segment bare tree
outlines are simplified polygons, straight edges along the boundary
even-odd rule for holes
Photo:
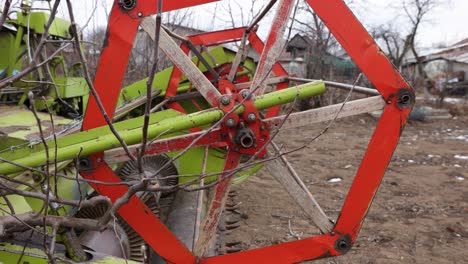
[[[380,42],[380,45],[383,49],[386,55],[397,68],[401,68],[400,67],[404,61],[404,59],[410,49],[411,43],[411,39],[408,34],[407,38],[403,36],[400,30],[395,29],[393,25],[380,25],[372,29],[371,33],[376,40]]]
[[[229,27],[234,28],[249,25],[259,13],[268,3],[268,1],[257,0],[243,1],[236,1],[228,0],[219,5],[216,6],[215,13],[213,13],[213,17],[217,19],[223,23]]]
[[[408,55],[412,55],[416,61],[416,73],[414,76],[410,76],[414,86],[419,87],[423,86],[426,75],[424,69],[423,62],[419,55],[416,38],[419,32],[424,23],[427,22],[428,15],[443,3],[447,3],[450,1],[432,0],[400,0],[402,1],[393,7],[401,13],[397,14],[406,18],[408,22],[406,24],[394,25],[390,24],[377,26],[373,31],[373,35],[380,43],[383,47],[384,51],[396,67],[401,67]],[[403,29],[407,27],[406,34]]]
[[[307,43],[307,47],[303,53],[303,57],[305,65],[305,75],[304,77],[312,79],[334,79],[336,76],[337,70],[332,61],[335,55],[340,49],[340,45],[325,24],[309,5],[303,1],[299,5],[297,17],[295,19],[295,24],[294,29]],[[315,97],[309,100],[303,100],[300,104],[300,109],[304,110],[320,106],[328,103],[332,103],[333,99],[336,94],[334,92]],[[349,6],[354,1],[346,1]]]
[[[402,2],[404,12],[410,21],[411,28],[410,32],[407,37],[408,41],[410,44],[410,48],[417,62],[418,72],[424,79],[426,75],[423,68],[423,63],[416,49],[416,36],[420,27],[424,20],[427,16],[427,14],[434,10],[441,2],[438,0],[406,0]]]

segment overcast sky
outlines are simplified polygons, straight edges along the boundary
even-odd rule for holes
[[[425,22],[421,27],[417,37],[418,46],[423,47],[430,47],[434,44],[441,43],[452,44],[468,37],[468,0],[444,0],[450,4],[442,5],[428,15]],[[374,25],[383,24],[391,24],[396,28],[400,28],[405,33],[407,20],[404,16],[398,15],[399,10],[391,7],[396,3],[402,0],[355,0],[352,9],[364,25],[368,28]],[[106,17],[105,8],[109,9],[113,1],[111,0],[82,0],[78,1],[74,1],[76,16],[79,24],[82,25],[87,21],[94,7],[97,5],[96,14],[90,22],[89,27],[105,26],[106,22]],[[213,25],[212,15],[217,7],[217,13],[220,13],[220,9],[227,6],[227,0],[223,0],[217,4],[213,3],[207,4],[197,7],[193,13],[194,19],[193,26],[208,30],[225,26],[219,21]],[[266,24],[270,22],[266,19],[262,26],[261,35],[267,35]],[[67,17],[66,11],[63,7],[60,11],[61,15]],[[237,3],[246,4],[250,0],[238,0]],[[36,2],[35,6],[42,3]],[[65,8],[65,3],[60,4]],[[3,6],[4,0],[0,0]],[[233,4],[233,9],[237,8]],[[264,0],[256,0],[260,2]]]
[[[421,27],[417,37],[417,40],[420,46],[430,47],[433,44],[442,42],[448,44],[452,44],[468,37],[468,0],[450,0],[448,4],[442,5],[428,15],[426,21]],[[359,7],[358,6],[356,14],[367,26],[373,24],[378,24],[393,23],[397,26],[399,21],[406,22],[404,17],[396,16],[393,9],[388,7],[397,1],[393,0],[378,0],[369,5],[370,11],[362,12],[363,8]]]

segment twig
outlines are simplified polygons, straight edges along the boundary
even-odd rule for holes
[[[145,107],[144,120],[142,130],[142,141],[140,151],[137,156],[137,163],[140,175],[140,179],[144,177],[144,171],[142,161],[143,157],[145,154],[146,146],[148,138],[148,130],[151,110],[152,92],[152,87],[154,80],[157,68],[158,62],[159,43],[161,26],[161,14],[162,4],[163,0],[159,0],[157,5],[156,24],[155,30],[154,51],[154,62],[152,65],[147,83],[146,96],[147,101]]]
[[[55,130],[55,126],[53,116],[48,104],[47,103],[44,97],[42,97],[43,101],[46,106],[46,109],[49,114],[51,123],[51,127],[53,135],[54,147],[54,193],[58,198],[58,192],[57,184],[58,177],[57,179],[58,168],[57,164],[58,164],[57,158],[58,152],[57,138]]]
[[[39,191],[35,186],[25,181],[22,181],[17,179],[13,177],[10,178],[10,177],[3,175],[0,174],[0,178],[5,180],[8,181],[21,185],[23,185],[37,192]]]
[[[35,230],[34,226],[40,226],[44,225],[43,216],[39,214],[31,213],[26,213],[24,214],[20,214],[5,216],[0,216],[0,229],[3,229],[5,234],[16,232],[22,232],[31,229]],[[78,229],[83,230],[92,230],[99,231],[103,229],[99,225],[98,220],[92,219],[80,218],[65,216],[61,216],[49,215],[45,217],[45,226],[55,226],[57,225],[61,227]]]
[[[79,151],[76,158],[75,159],[75,177],[78,187],[79,195],[80,197],[77,210],[80,210],[82,205],[83,197],[81,189],[81,185],[79,179],[79,161],[81,153],[83,149],[82,146]]]
[[[125,182],[106,182],[97,180],[85,179],[77,179],[81,182],[91,183],[109,186],[125,185],[129,186],[133,183]],[[0,161],[14,165],[22,168],[26,170],[30,170],[30,171],[39,173],[44,174],[44,171],[43,171],[39,169],[27,166],[8,160],[4,158],[0,157]],[[57,177],[58,176],[68,180],[76,180],[76,177],[71,177],[61,173],[57,173]],[[26,183],[21,181],[22,182],[15,182],[17,183],[26,185]],[[0,176],[0,178],[7,177],[5,176]],[[31,187],[35,189],[37,188],[33,187]]]
[[[50,262],[52,263],[56,263],[55,257],[54,256],[56,241],[57,232],[59,227],[60,227],[59,223],[55,223],[52,225],[51,240],[49,247],[49,251],[47,252],[47,256]]]
[[[303,233],[299,234],[293,231],[291,225],[291,221],[289,218],[288,223],[289,233],[293,236],[297,238],[299,240],[300,240]]]
[[[40,212],[44,212],[43,221],[43,243],[44,251],[48,257],[47,234],[46,218],[48,214],[50,194],[50,180],[49,161],[50,161],[48,144],[44,137],[40,118],[38,117],[35,106],[35,102],[33,93],[29,91],[28,96],[32,111],[36,120],[39,131],[40,137],[45,149],[46,161],[45,168],[46,182],[45,189],[44,187],[46,193],[44,199],[44,203],[42,207]]]
[[[11,0],[6,0],[5,4],[0,17],[0,31],[3,27],[3,25],[8,15],[11,4]]]
[[[112,215],[113,221],[113,229],[114,233],[117,238],[118,239],[121,250],[121,252],[123,256],[125,263],[129,264],[128,263],[126,253],[124,249],[123,242],[122,244],[122,239],[119,235],[119,234],[116,229],[117,223],[117,217],[114,215]]]
[[[57,9],[60,3],[60,0],[57,0],[55,1],[48,20],[44,26],[44,31],[41,37],[41,39],[32,57],[30,65],[25,69],[16,75],[7,78],[1,82],[0,83],[0,88],[2,88],[8,84],[16,81],[20,79],[26,75],[30,72],[36,69],[40,66],[36,62],[40,55],[44,46],[45,46],[49,33],[49,29],[54,19],[57,12]]]
[[[0,182],[1,190],[3,195],[10,194],[16,194],[21,196],[39,199],[44,200],[46,195],[42,193],[26,191],[27,190],[21,190],[13,188],[7,184],[2,180]],[[83,200],[80,207],[88,207],[93,206],[100,202],[105,202],[110,205],[111,204],[109,198],[103,196],[99,196],[87,200]],[[50,197],[50,202],[54,202],[59,204],[68,205],[76,207],[80,205],[79,201],[60,198],[54,197]]]
[[[4,216],[0,217],[0,238],[8,234],[13,232],[17,232],[18,231],[13,231],[7,230],[8,228],[8,220],[6,226],[1,220],[1,218],[10,219],[11,217],[11,221],[15,221],[20,223],[16,223],[16,226],[23,228],[22,231],[31,230],[31,231],[35,231],[41,234],[43,234],[42,230],[37,229],[32,225],[31,225],[19,217],[19,215],[10,213],[5,210],[1,207],[0,210],[9,215],[10,216]],[[40,216],[39,214],[35,214],[35,216]],[[43,219],[38,219],[41,220]]]
[[[91,93],[95,100],[97,105],[99,108],[109,128],[114,135],[118,140],[125,151],[131,160],[136,161],[136,159],[129,150],[127,145],[115,128],[112,123],[105,109],[95,88],[91,79],[86,59],[80,43],[77,27],[74,16],[73,12],[73,8],[70,0],[66,0],[69,13],[71,25],[71,33],[74,38],[75,42],[75,48],[79,55],[83,68],[84,73],[84,77]]]

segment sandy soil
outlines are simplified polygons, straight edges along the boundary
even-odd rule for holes
[[[464,115],[455,119],[425,122],[410,122],[405,130],[355,245],[347,255],[332,259],[319,260],[313,263],[468,263],[468,174],[468,116]],[[288,158],[329,216],[335,220],[343,202],[376,123],[376,119],[368,115],[361,115],[349,119],[337,121],[327,133],[311,144],[309,149],[291,154]],[[264,171],[243,184],[233,187],[239,193],[240,209],[244,215],[241,226],[230,235],[228,239],[241,241],[241,249],[250,249],[311,236],[317,234],[317,230],[302,211],[272,177]],[[299,132],[284,130],[277,141],[289,148],[300,146],[323,129],[324,123],[305,128]],[[332,178],[342,178],[340,182],[328,182]]]

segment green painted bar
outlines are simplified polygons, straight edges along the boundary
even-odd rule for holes
[[[303,99],[322,94],[324,93],[326,89],[323,81],[317,81],[315,82],[307,83],[289,88],[255,97],[254,105],[256,109],[264,109],[281,104],[292,102],[296,99]]]
[[[107,130],[106,134],[102,127],[70,135],[60,139],[60,140],[67,143],[67,138],[80,138],[80,141],[72,140],[70,144],[63,144],[58,148],[57,159],[59,161],[67,160],[75,158],[82,147],[81,156],[85,156],[121,146],[115,136]],[[148,138],[152,139],[158,136],[162,133],[169,133],[182,131],[191,128],[210,124],[219,120],[223,117],[224,112],[216,108],[186,115],[181,115],[159,121],[150,125],[148,131]],[[323,93],[326,87],[322,81],[312,82],[263,95],[254,99],[254,106],[260,110],[287,103],[294,101],[296,97],[302,99]],[[116,126],[121,127],[119,133],[124,140],[129,146],[141,142],[142,136],[142,132],[140,127],[125,129],[127,123],[132,123],[133,119],[116,123]],[[42,151],[33,153],[28,156],[11,161],[30,167],[36,167],[46,163],[46,158],[45,151]],[[0,164],[0,174],[8,174],[24,170],[22,168],[15,165],[4,162]],[[54,159],[54,149],[50,147],[49,151],[50,161]],[[243,107],[241,107],[235,112],[239,114],[243,112]],[[158,113],[152,114],[157,115]]]

